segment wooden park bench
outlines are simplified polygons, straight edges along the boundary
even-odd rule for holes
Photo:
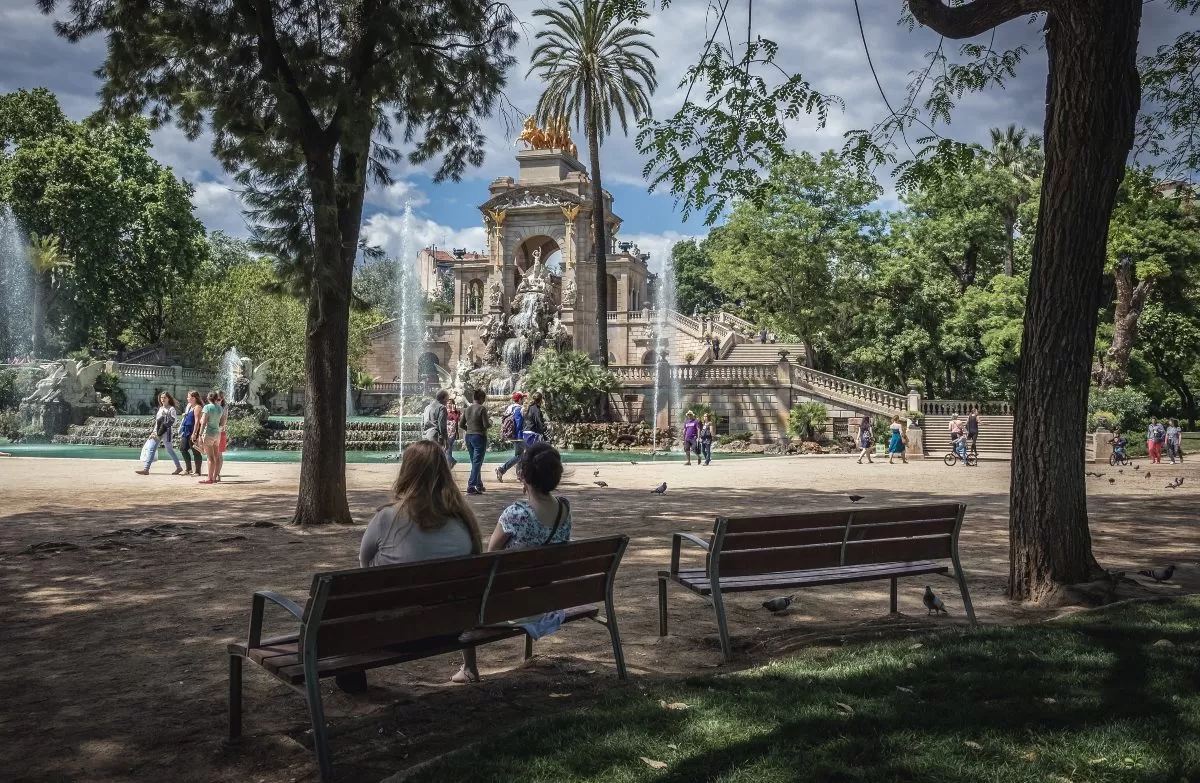
[[[321,573],[314,575],[307,604],[303,607],[278,594],[262,590],[253,595],[248,640],[229,646],[229,730],[231,739],[241,736],[242,662],[246,658],[306,697],[322,781],[332,780],[332,764],[318,679],[358,672],[475,647],[525,634],[525,656],[532,657],[532,639],[514,622],[564,608],[568,621],[592,619],[608,627],[619,678],[625,679],[626,672],[613,603],[613,582],[628,540],[620,535],[554,545],[399,565]],[[268,600],[291,613],[300,622],[297,632],[262,639],[263,615]],[[600,619],[598,608],[587,604],[604,602],[605,616]]]
[[[667,582],[674,582],[712,601],[725,660],[733,658],[722,598],[724,593],[788,589],[884,579],[891,579],[890,612],[897,612],[897,580],[902,577],[947,573],[946,559],[952,563],[967,615],[973,625],[976,621],[958,553],[958,536],[966,507],[962,504],[938,504],[875,508],[867,508],[717,519],[708,542],[686,533],[673,533],[670,570],[659,572],[659,634],[667,635]],[[701,547],[707,552],[704,568],[680,568],[680,549],[684,539]]]

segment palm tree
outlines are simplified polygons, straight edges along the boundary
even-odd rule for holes
[[[611,132],[614,113],[623,133],[627,133],[630,114],[635,121],[651,114],[649,98],[658,85],[653,60],[658,55],[646,40],[653,35],[635,26],[639,18],[619,10],[630,5],[613,0],[559,0],[557,7],[536,9],[533,16],[545,19],[547,27],[536,34],[537,44],[527,76],[537,70],[546,85],[535,111],[539,122],[545,126],[557,117],[570,117],[582,127],[587,138],[591,170],[599,360],[603,366],[608,364],[607,317],[607,279],[606,258],[608,247],[599,154],[602,138]]]
[[[1003,207],[1006,237],[1005,275],[1012,276],[1014,272],[1014,242],[1015,226],[1020,206],[1032,196],[1031,186],[1040,174],[1044,164],[1040,136],[1028,134],[1027,130],[1010,123],[1007,129],[992,128],[990,132],[992,145],[988,154],[993,168],[1006,171],[1014,179],[1016,186],[1012,199]]]
[[[45,344],[46,315],[61,289],[65,279],[65,272],[74,265],[62,251],[58,237],[31,234],[27,252],[28,260],[34,274],[33,311],[33,357],[42,357]]]

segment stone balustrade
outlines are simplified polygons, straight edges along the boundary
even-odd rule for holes
[[[834,394],[843,399],[856,400],[875,409],[881,408],[888,411],[901,412],[907,410],[907,397],[905,396],[802,366],[793,366],[793,377],[802,385],[806,385],[815,390]]]
[[[978,406],[982,415],[992,415],[1009,416],[1014,415],[1015,405],[1004,401],[940,400],[922,401],[922,414],[938,416],[968,415],[973,407]]]

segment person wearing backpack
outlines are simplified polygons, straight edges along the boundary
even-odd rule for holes
[[[522,402],[525,396],[522,392],[513,392],[512,397],[512,402],[505,410],[501,419],[501,437],[513,444],[514,454],[501,466],[497,468],[495,472],[498,481],[503,482],[503,476],[520,461],[525,445],[523,438],[523,428],[524,418]]]

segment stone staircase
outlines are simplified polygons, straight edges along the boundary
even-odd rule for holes
[[[89,417],[82,425],[70,425],[67,434],[53,436],[53,443],[102,446],[124,446],[141,448],[153,430],[154,416],[120,416],[115,418],[99,417]]]
[[[746,342],[734,345],[724,358],[718,359],[715,363],[748,364],[767,363],[774,364],[779,361],[781,350],[787,350],[789,361],[802,363],[805,356],[805,350],[803,344],[778,343],[774,344],[764,344],[757,342]]]
[[[1007,460],[1011,458],[1013,434],[1013,417],[1009,415],[981,415],[981,422],[977,444],[978,455],[983,459],[994,459]],[[925,455],[930,458],[939,458],[952,450],[949,432],[950,415],[925,415],[923,434]],[[961,420],[965,423],[965,416],[959,416]]]

